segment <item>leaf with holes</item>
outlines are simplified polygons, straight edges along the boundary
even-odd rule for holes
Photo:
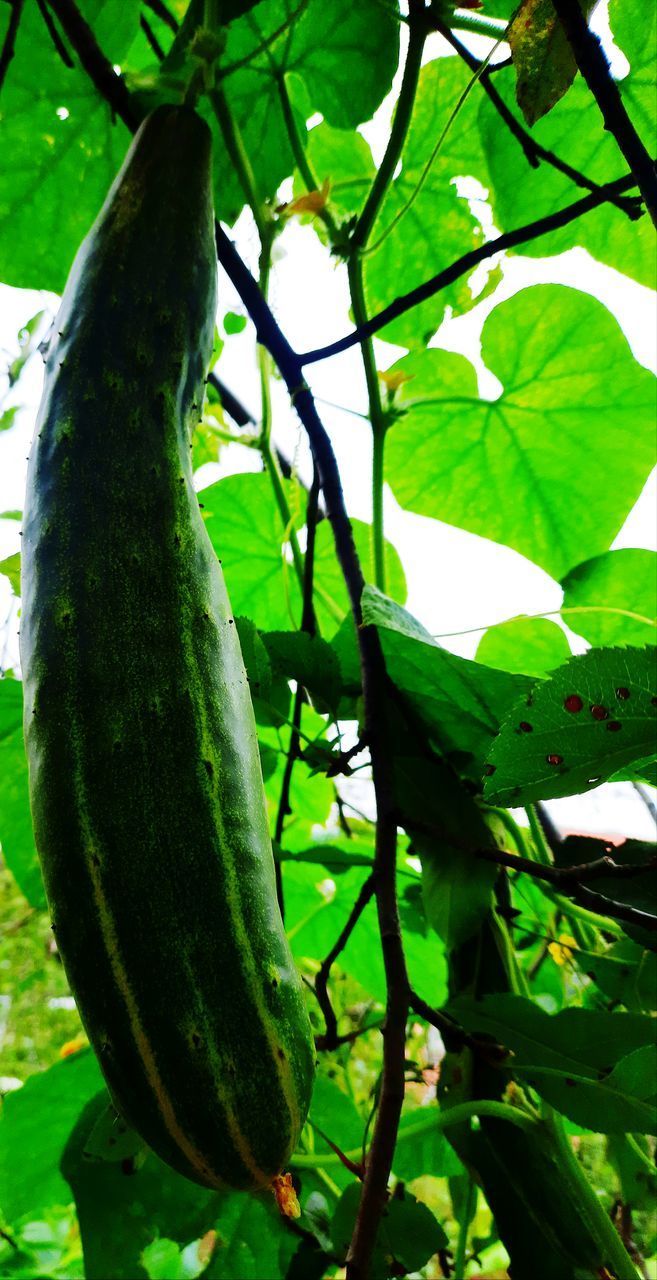
[[[564,596],[562,612],[567,625],[595,646],[623,644],[630,645],[655,644],[657,637],[657,554],[649,549],[623,548],[609,551],[575,566],[562,581]]]
[[[657,649],[595,649],[573,658],[547,680],[535,686],[526,699],[518,703],[506,719],[487,759],[484,793],[487,800],[497,804],[523,804],[587,791],[625,768],[653,760],[657,755]]]

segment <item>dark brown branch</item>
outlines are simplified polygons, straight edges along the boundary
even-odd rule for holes
[[[179,31],[179,23],[175,17],[161,0],[143,0],[144,4],[175,34]]]
[[[335,943],[320,966],[315,982],[315,994],[323,1014],[326,1028],[325,1033],[316,1039],[316,1048],[324,1050],[334,1050],[342,1040],[338,1035],[337,1020],[328,991],[328,982],[332,966],[345,947],[362,913],[374,894],[376,885],[375,874],[371,873],[364,882],[347,920]]]
[[[345,751],[339,753],[326,772],[326,776],[329,778],[337,776],[341,774],[348,776],[352,773],[350,766],[351,761],[365,750],[367,746],[366,738],[362,735],[352,747]]]
[[[393,808],[393,771],[387,748],[386,717],[387,676],[380,641],[375,628],[362,625],[361,598],[364,580],[344,500],[340,477],[331,442],[317,412],[311,392],[303,380],[303,364],[282,333],[256,283],[223,229],[217,224],[216,239],[219,261],[234,285],[255,326],[259,341],[266,346],[279,368],[308,437],[318,471],[335,542],[336,553],[348,591],[358,639],[364,700],[364,728],[370,744],[377,813],[375,859],[377,911],[386,979],[387,993],[381,1097],[364,1183],[357,1225],[347,1266],[348,1280],[359,1280],[367,1274],[379,1224],[386,1203],[388,1183],[404,1093],[405,1026],[408,1007],[408,985],[396,896],[396,823]]]
[[[140,122],[124,80],[116,74],[111,63],[98,46],[94,33],[81,14],[73,0],[47,0],[77,55],[83,68],[100,94],[130,131],[134,132]]]
[[[62,62],[69,69],[74,69],[74,62],[61,38],[49,11],[45,0],[37,0],[37,4],[55,51]]]
[[[307,543],[304,565],[303,596],[301,628],[311,635],[316,633],[316,622],[313,604],[314,559],[318,509],[319,479],[315,470],[308,497],[306,517]],[[294,703],[291,732],[281,790],[274,837],[275,844],[281,846],[286,818],[291,812],[290,793],[294,766],[300,754],[300,738],[302,709],[305,698],[303,687],[297,682]],[[283,883],[280,862],[275,863],[278,900],[282,915],[284,915]]]
[[[410,991],[410,1008],[437,1029],[445,1041],[447,1049],[459,1049],[467,1047],[480,1058],[494,1065],[498,1065],[510,1056],[511,1051],[503,1045],[475,1036],[468,1032],[447,1014],[440,1010],[436,1010],[419,996],[415,991]]]
[[[634,175],[626,175],[552,214],[497,237],[470,251],[418,287],[400,296],[356,330],[331,344],[300,354],[297,358],[302,367],[336,355],[359,343],[365,338],[373,335],[389,323],[439,292],[473,270],[480,263],[500,252],[517,247],[560,229],[608,201],[610,197],[636,186]]]
[[[514,115],[493,83],[491,77],[491,68],[487,67],[480,75],[480,82],[491,103],[521,148],[529,165],[535,169],[544,161],[582,188],[592,191],[598,190],[600,185],[590,180],[583,173],[564,161],[554,152],[542,146]],[[482,67],[479,61],[449,28],[441,24],[438,28],[442,36],[455,50],[470,70],[476,73]],[[637,197],[612,196],[609,200],[633,220],[640,216],[643,211]]]
[[[165,54],[150,24],[143,14],[140,17],[140,26],[152,50],[156,57],[160,62],[164,60]]]
[[[632,878],[649,871],[657,865],[657,858],[642,864],[619,864],[609,857],[604,857],[595,861],[574,866],[560,867],[539,863],[516,854],[498,849],[479,849],[475,851],[477,857],[551,883],[555,888],[594,912],[638,926],[657,933],[657,917],[640,909],[613,900],[586,887],[582,881],[591,879]]]
[[[256,420],[253,415],[217,375],[212,371],[208,377],[208,383],[213,386],[218,395],[222,407],[239,427],[243,427],[256,424]]]
[[[629,117],[617,85],[611,74],[609,64],[599,39],[590,28],[580,5],[572,0],[553,0],[553,6],[563,27],[577,65],[597,103],[603,118],[605,129],[611,133],[633,174],[653,222],[657,225],[657,176],[654,163]]]
[[[14,56],[16,39],[24,5],[24,0],[13,0],[12,8],[6,33],[0,54],[0,91],[2,88],[8,68]]]

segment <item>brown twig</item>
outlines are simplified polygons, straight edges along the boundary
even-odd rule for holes
[[[629,117],[617,85],[611,74],[610,67],[598,36],[591,30],[580,5],[572,0],[553,0],[553,6],[563,27],[577,65],[597,103],[603,118],[605,128],[614,138],[633,174],[653,222],[657,225],[657,176],[654,163]]]
[[[371,336],[395,319],[432,297],[471,271],[482,262],[505,250],[512,249],[560,229],[609,201],[611,197],[629,189],[636,184],[635,175],[630,174],[611,182],[553,214],[547,215],[512,231],[501,235],[470,251],[422,284],[405,294],[401,295],[362,325],[344,337],[324,346],[300,354],[297,358],[302,367],[339,354],[360,343],[366,337]]]
[[[0,90],[1,90],[10,64],[14,56],[16,39],[24,5],[24,0],[13,0],[11,12],[7,29],[0,54]]]
[[[92,29],[85,20],[73,0],[47,0],[77,55],[83,68],[100,94],[132,133],[140,123],[124,79],[116,74],[112,64],[99,47]]]
[[[328,991],[328,982],[332,966],[345,947],[365,908],[375,893],[375,874],[371,873],[363,883],[346,922],[335,943],[323,961],[315,979],[315,993],[325,1021],[325,1033],[316,1039],[316,1048],[323,1050],[332,1050],[338,1047],[341,1039],[338,1035],[337,1020]]]
[[[352,747],[345,751],[339,753],[326,771],[326,776],[329,778],[342,774],[349,776],[352,772],[350,765],[352,760],[366,749],[367,743],[363,734]]]
[[[46,0],[37,0],[37,5],[56,53],[67,69],[73,69],[75,64],[68,51],[62,39],[48,10]]]
[[[179,31],[179,23],[175,17],[161,0],[143,0],[144,4],[175,34]]]
[[[315,469],[308,497],[306,516],[307,544],[304,561],[303,596],[301,628],[310,635],[315,635],[316,625],[313,602],[314,558],[318,509],[319,479]],[[300,755],[300,738],[302,711],[305,696],[303,686],[298,681],[295,694],[290,738],[281,789],[274,836],[275,843],[281,846],[286,818],[291,812],[290,793],[295,763]],[[282,916],[284,912],[283,886],[280,862],[276,861],[276,878],[278,898]]]
[[[609,857],[604,857],[591,862],[573,866],[561,867],[540,863],[507,851],[489,848],[475,850],[475,856],[550,883],[557,889],[597,913],[642,927],[651,932],[657,932],[657,917],[640,909],[613,900],[586,887],[582,882],[589,879],[632,878],[649,871],[657,865],[657,858],[642,864],[619,864]]]
[[[479,1058],[497,1066],[511,1055],[511,1051],[504,1046],[481,1038],[468,1032],[447,1014],[440,1010],[435,1009],[411,988],[410,995],[410,1008],[437,1029],[445,1041],[447,1047],[459,1049],[466,1047],[471,1049]]]
[[[140,26],[152,50],[156,57],[160,62],[164,60],[165,54],[150,24],[143,14],[140,17]]]
[[[542,146],[514,115],[491,80],[491,68],[487,67],[480,75],[480,83],[496,111],[520,146],[527,161],[534,168],[538,168],[542,160],[570,179],[575,185],[590,191],[597,191],[600,185],[591,180],[579,170],[564,161],[554,152]],[[439,24],[438,29],[445,40],[451,45],[471,71],[478,72],[482,64],[446,25]],[[612,196],[609,201],[634,220],[641,215],[642,209],[637,197]]]

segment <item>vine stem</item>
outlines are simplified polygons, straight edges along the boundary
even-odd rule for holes
[[[492,1118],[504,1120],[528,1132],[533,1132],[542,1121],[519,1108],[510,1104],[487,1099],[476,1099],[454,1105],[449,1109],[421,1117],[416,1124],[410,1124],[403,1129],[399,1137],[400,1142],[430,1132],[442,1132],[453,1126],[469,1122],[475,1118]],[[296,1152],[291,1158],[290,1163],[292,1167],[305,1168],[328,1167],[342,1163],[341,1157],[335,1153],[316,1155]],[[359,1160],[363,1152],[359,1147],[340,1154],[351,1160]]]
[[[431,278],[407,293],[401,295],[362,325],[346,336],[322,347],[298,354],[298,359],[303,367],[341,353],[362,342],[363,338],[373,335],[392,321],[438,293],[475,268],[480,263],[504,251],[532,241],[562,228],[635,186],[636,180],[633,174],[629,174],[601,187],[553,214],[547,215],[488,241],[463,255]]]
[[[402,154],[411,121],[421,67],[423,50],[428,32],[423,0],[410,0],[410,33],[401,86],[386,150],[349,241],[348,276],[353,315],[357,328],[362,329],[368,318],[365,297],[363,271],[363,255]],[[368,397],[373,442],[372,457],[372,563],[375,584],[382,591],[386,590],[383,493],[385,438],[388,424],[382,401],[381,390],[371,337],[365,335],[360,344]]]
[[[465,1276],[467,1243],[470,1223],[476,1202],[477,1190],[473,1178],[468,1176],[468,1186],[459,1227],[459,1231],[454,1263],[454,1273],[456,1278]]]
[[[571,48],[576,63],[598,105],[607,131],[611,133],[634,175],[652,221],[657,227],[657,175],[654,163],[628,115],[618,87],[612,76],[608,61],[598,37],[590,28],[580,5],[570,0],[553,0],[553,5]]]
[[[619,1280],[636,1280],[638,1273],[614,1224],[595,1194],[593,1194],[587,1178],[573,1151],[571,1144],[564,1130],[562,1120],[546,1104],[543,1108],[542,1124],[547,1124],[559,1158],[559,1175],[562,1180],[564,1194],[578,1205],[591,1233],[597,1241],[602,1255],[604,1266]]]

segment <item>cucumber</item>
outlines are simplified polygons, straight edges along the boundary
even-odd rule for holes
[[[200,1184],[247,1189],[267,1185],[284,1168],[308,1112],[315,1052],[302,993],[280,917],[253,713],[241,651],[220,567],[207,535],[192,484],[190,439],[202,402],[217,302],[211,190],[211,134],[205,123],[188,107],[160,107],[145,121],[71,270],[47,357],[45,385],[29,466],[23,535],[21,653],[25,692],[25,733],[34,831],[57,943],[81,1016],[118,1109],[162,1160]]]

